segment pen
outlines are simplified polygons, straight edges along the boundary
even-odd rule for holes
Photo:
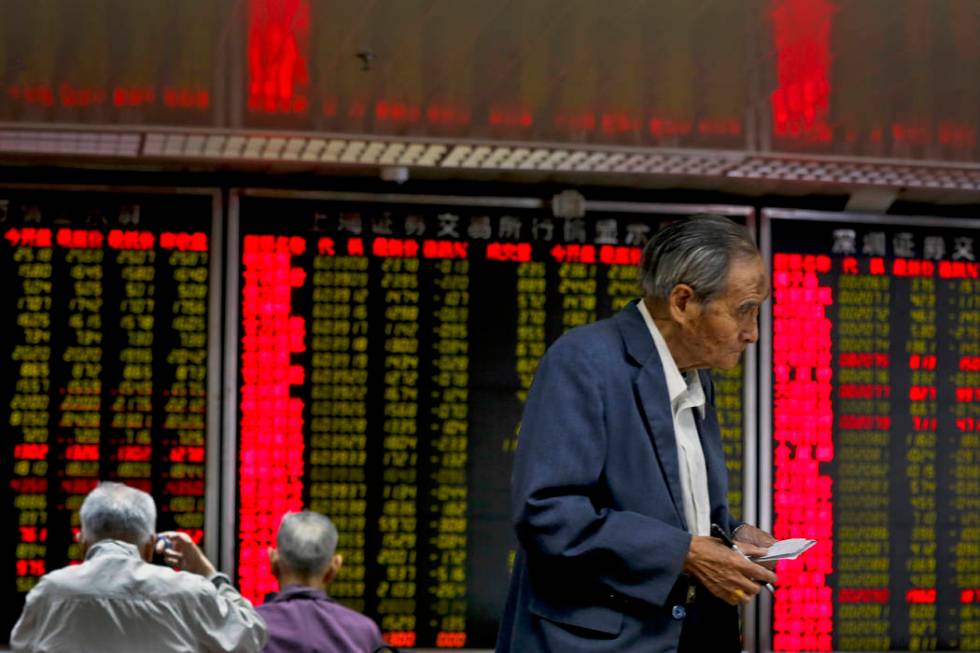
[[[729,548],[733,549],[741,554],[747,559],[750,559],[740,552],[734,542],[725,530],[721,528],[717,523],[711,523],[711,534],[719,539]],[[775,590],[774,586],[768,582],[756,581],[761,584],[772,594],[774,594]]]

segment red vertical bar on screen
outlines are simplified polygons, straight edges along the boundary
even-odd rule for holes
[[[264,595],[279,588],[270,573],[266,551],[273,543],[282,514],[302,509],[303,479],[303,400],[290,396],[290,385],[303,383],[303,377],[291,363],[291,354],[305,349],[305,319],[292,314],[291,291],[303,277],[294,273],[292,257],[301,253],[304,247],[295,239],[270,236],[246,236],[243,248],[241,375],[239,465],[239,578],[242,594],[255,603],[261,603]]]
[[[832,594],[825,577],[832,571],[833,510],[831,477],[821,472],[820,465],[834,459],[833,430],[831,324],[826,311],[833,299],[830,287],[820,285],[819,274],[830,271],[829,257],[776,254],[773,261],[773,492],[774,536],[778,539],[805,537],[818,540],[818,545],[801,559],[779,563],[780,590],[774,597],[773,628],[773,647],[775,651],[831,651],[833,620]]]

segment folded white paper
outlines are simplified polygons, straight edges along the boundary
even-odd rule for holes
[[[793,538],[775,542],[774,544],[770,546],[766,554],[762,556],[749,558],[753,561],[757,563],[781,560],[791,560],[796,558],[815,544],[816,540],[801,538]]]

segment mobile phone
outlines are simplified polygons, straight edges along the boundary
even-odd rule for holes
[[[171,539],[162,535],[157,535],[154,545],[152,554],[151,563],[166,566],[170,566],[165,557],[165,551],[174,549],[173,543]],[[161,542],[164,546],[160,546]]]

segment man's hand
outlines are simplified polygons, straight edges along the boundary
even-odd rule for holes
[[[684,571],[695,578],[714,595],[732,605],[747,603],[761,590],[760,582],[776,582],[776,576],[769,570],[750,561],[737,551],[729,548],[716,538],[695,535],[692,540],[684,566]]]
[[[734,535],[734,540],[739,543],[746,543],[761,547],[766,549],[776,542],[776,539],[768,533],[750,524],[745,523],[738,527]]]
[[[769,547],[773,545],[776,541],[774,537],[768,533],[750,524],[743,524],[736,529],[734,539],[740,551],[750,557],[758,557],[766,554]],[[776,561],[760,564],[770,570],[775,570],[776,566]]]
[[[178,570],[183,570],[209,578],[215,574],[216,570],[200,549],[187,534],[176,531],[161,532],[159,535],[168,538],[172,544],[172,548],[164,548],[163,540],[158,540],[155,546],[157,552],[162,554],[166,563]]]

